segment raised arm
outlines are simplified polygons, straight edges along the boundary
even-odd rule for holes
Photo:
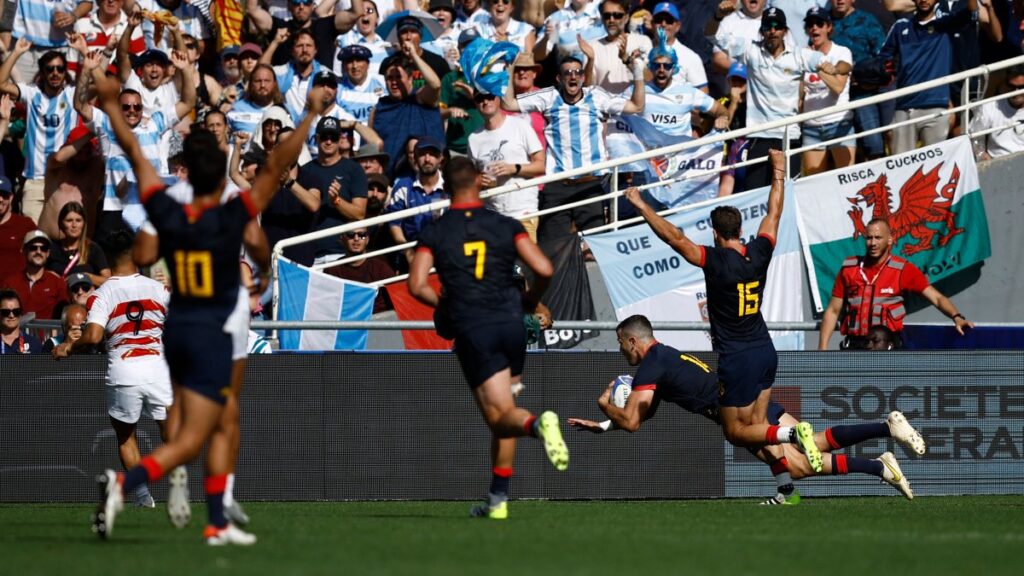
[[[15,44],[13,49],[0,67],[0,89],[16,98],[20,98],[20,91],[16,84],[10,81],[10,76],[16,62],[22,55],[32,48],[32,42],[24,38],[19,38]]]
[[[671,247],[678,253],[683,256],[686,261],[695,266],[701,266],[702,254],[701,247],[685,236],[680,229],[663,218],[641,198],[639,188],[631,187],[624,191],[625,198],[630,201],[660,239]]]
[[[424,84],[416,94],[417,101],[423,106],[432,107],[436,107],[439,101],[441,86],[441,81],[434,70],[430,67],[410,42],[405,42],[402,46],[403,52],[412,59],[424,80]]]
[[[273,57],[280,45],[287,41],[290,36],[290,33],[287,28],[282,27],[277,30],[272,40],[259,58],[259,63],[268,65],[272,65]]]
[[[100,64],[102,58],[99,52],[90,52],[82,55],[81,68],[77,77],[73,102],[74,108],[84,122],[91,122],[93,118],[93,108],[90,102],[93,96],[90,86],[90,80],[93,70],[101,69]]]
[[[170,56],[173,63],[176,69],[175,75],[179,80],[181,85],[180,94],[180,99],[175,105],[175,111],[179,119],[184,118],[195,108],[197,101],[197,84],[194,75],[198,73],[195,67],[189,63],[184,53],[174,50]]]
[[[140,145],[131,129],[124,118],[119,108],[120,83],[116,79],[106,77],[104,71],[99,68],[92,68],[90,72],[97,91],[102,109],[106,114],[119,144],[132,165],[140,191],[146,191],[162,186],[163,182],[152,165],[144,154]]]
[[[126,26],[119,40],[117,48],[116,61],[119,81],[123,84],[128,80],[132,72],[130,44],[132,36],[136,27],[140,25],[142,21],[141,10],[136,10],[129,15]]]
[[[277,145],[267,159],[264,170],[259,172],[250,191],[250,199],[258,212],[262,212],[280,188],[280,180],[285,170],[289,169],[295,162],[305,144],[305,139],[300,137],[292,137]],[[307,113],[295,131],[297,135],[308,134],[314,118],[318,118],[323,109],[323,87],[315,87],[309,90],[307,97]]]
[[[246,0],[246,13],[252,26],[255,27],[256,31],[262,34],[268,33],[273,27],[273,20],[269,12],[260,6],[259,0]]]
[[[777,239],[778,227],[782,216],[783,208],[785,181],[785,164],[786,160],[784,155],[780,150],[770,149],[769,154],[769,160],[773,174],[771,187],[768,202],[768,212],[762,221],[758,231],[759,235],[764,234],[770,236],[773,242]]]
[[[336,12],[334,16],[334,25],[336,30],[340,33],[345,33],[352,29],[355,24],[364,14],[363,0],[352,0],[350,10]],[[419,9],[418,5],[413,9]]]
[[[721,22],[725,17],[733,12],[737,9],[737,0],[723,0],[717,7],[712,19],[708,20],[704,30],[705,36],[714,37],[717,33]]]
[[[642,57],[637,57],[632,60],[631,69],[633,76],[633,90],[630,100],[626,102],[623,108],[623,114],[639,114],[643,112],[645,107],[645,79],[644,75],[645,65]]]
[[[511,80],[510,80],[504,94],[501,96],[501,106],[503,110],[510,112],[520,112],[520,108],[516,94],[513,86]]]

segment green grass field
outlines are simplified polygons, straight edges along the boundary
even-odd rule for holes
[[[370,574],[447,575],[470,574],[588,575],[607,574],[857,574],[892,576],[948,574],[967,575],[1021,574],[1020,556],[1024,546],[1024,497],[930,497],[909,502],[895,498],[806,499],[799,507],[763,507],[750,500],[690,501],[568,502],[517,501],[510,504],[511,519],[503,522],[467,518],[467,502],[247,503],[259,541],[253,548],[209,549],[200,539],[204,508],[195,505],[192,526],[180,532],[169,526],[162,505],[155,510],[128,509],[118,519],[112,539],[103,543],[89,531],[89,505],[0,505],[0,574],[15,576],[43,574],[170,575],[242,574],[247,575]]]

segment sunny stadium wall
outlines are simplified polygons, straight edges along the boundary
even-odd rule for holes
[[[305,500],[476,499],[485,491],[490,476],[488,435],[451,353],[333,353],[260,356],[249,359],[243,398],[242,439],[236,494],[240,500]],[[1024,356],[1018,351],[946,351],[938,352],[782,352],[774,397],[817,428],[883,419],[892,408],[903,410],[929,442],[929,452],[920,459],[888,441],[868,441],[846,452],[867,459],[893,449],[917,495],[1024,494]],[[636,434],[617,432],[600,435],[566,431],[572,459],[568,473],[555,473],[534,441],[521,441],[511,490],[514,498],[609,499],[754,497],[775,493],[768,468],[728,445],[712,422],[665,404]],[[107,467],[117,468],[116,443],[105,413],[104,383],[105,358],[79,356],[56,364],[47,357],[0,357],[0,502],[87,502],[95,499],[94,475]],[[521,405],[531,410],[552,409],[564,417],[599,418],[596,398],[612,376],[630,371],[619,354],[608,352],[549,352],[528,354]],[[800,481],[803,495],[897,495],[892,488],[869,476],[848,475]],[[157,427],[146,421],[138,435],[144,453],[158,442]],[[190,466],[191,495],[202,496],[200,466]],[[166,497],[166,482],[153,489],[158,500]],[[697,353],[714,366],[714,355]]]

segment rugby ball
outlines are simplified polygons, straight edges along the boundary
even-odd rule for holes
[[[633,377],[629,375],[621,375],[616,377],[612,386],[610,401],[614,405],[619,408],[624,408],[632,389],[632,385]]]

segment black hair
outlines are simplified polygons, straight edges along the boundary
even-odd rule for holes
[[[226,154],[221,150],[215,136],[210,132],[204,129],[195,129],[185,139],[183,145],[184,164],[188,171],[188,178],[196,196],[204,196],[215,192],[223,181],[227,162]]]
[[[443,175],[445,186],[451,195],[458,191],[476,187],[479,172],[475,162],[466,157],[455,157],[444,164]]]
[[[723,240],[739,239],[742,227],[742,216],[739,210],[732,206],[720,206],[711,211],[711,217],[712,227]]]
[[[628,335],[640,338],[650,339],[654,337],[653,328],[648,318],[643,315],[637,314],[629,317],[620,322],[616,328],[616,332],[621,332]]]
[[[8,288],[0,289],[0,302],[7,300],[15,300],[18,302],[18,306],[21,307],[22,303],[18,294],[15,290]]]
[[[120,227],[108,232],[103,245],[106,253],[112,261],[117,261],[126,254],[130,254],[134,244],[135,236],[133,232],[126,228]]]

